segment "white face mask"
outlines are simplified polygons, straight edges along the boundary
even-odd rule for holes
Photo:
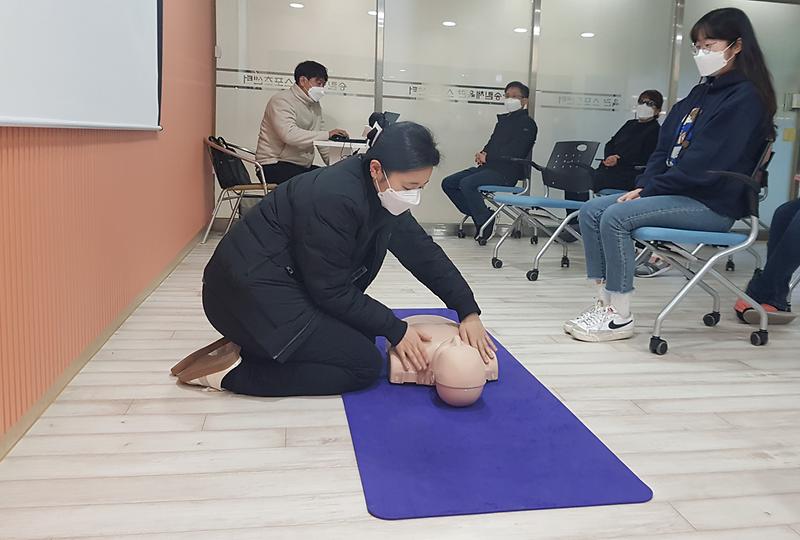
[[[732,46],[736,42],[732,42],[730,45],[721,51],[709,51],[705,49],[701,49],[695,52],[693,57],[699,72],[702,77],[712,76],[723,68],[728,64],[729,59],[725,59],[724,52]]]
[[[393,189],[387,177],[384,172],[384,178],[389,186],[387,190],[382,192],[378,192],[378,196],[382,206],[393,215],[397,216],[408,210],[418,206],[421,200],[421,189],[417,189],[397,191]]]
[[[521,100],[514,98],[506,98],[504,101],[505,109],[510,113],[514,112],[521,109],[522,105]]]
[[[655,113],[654,109],[648,105],[644,104],[638,104],[636,108],[636,117],[639,119],[645,120],[649,119],[653,117]]]
[[[325,94],[325,89],[322,87],[315,86],[308,89],[308,94],[310,98],[315,102],[319,102]]]

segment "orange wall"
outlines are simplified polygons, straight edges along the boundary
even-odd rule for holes
[[[0,436],[4,433],[44,394],[63,370],[159,275],[199,231],[209,215],[211,200],[211,174],[202,139],[212,133],[214,102],[214,0],[166,0],[164,4],[163,55],[162,132],[12,128],[0,128],[0,358]]]

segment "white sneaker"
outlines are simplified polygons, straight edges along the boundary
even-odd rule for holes
[[[587,318],[595,314],[596,312],[604,310],[605,306],[602,301],[598,299],[594,304],[586,309],[573,319],[564,322],[563,327],[564,333],[571,334],[573,328],[582,322]]]
[[[601,342],[625,339],[632,337],[634,334],[634,318],[632,314],[628,317],[621,317],[613,306],[608,306],[603,309],[588,317],[574,326],[570,334],[577,340],[589,342]]]

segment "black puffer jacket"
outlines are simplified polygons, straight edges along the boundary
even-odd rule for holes
[[[384,336],[396,345],[406,332],[406,323],[396,318],[390,309],[363,293],[379,272],[388,248],[415,277],[462,317],[480,312],[471,290],[460,273],[443,251],[420,226],[409,212],[394,217],[381,206],[365,161],[358,155],[328,167],[298,176],[280,186],[247,214],[221,241],[204,272],[204,294],[223,299],[228,306],[234,306],[239,320],[248,327],[258,329],[251,335],[271,357],[283,363],[310,332],[323,313],[337,319],[370,336]]]

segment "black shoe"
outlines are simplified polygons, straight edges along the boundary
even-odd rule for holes
[[[486,228],[483,235],[480,237],[480,231],[483,225],[483,224],[476,226],[475,240],[479,242],[483,239],[484,243],[491,239],[493,235],[495,223],[493,219]]]

